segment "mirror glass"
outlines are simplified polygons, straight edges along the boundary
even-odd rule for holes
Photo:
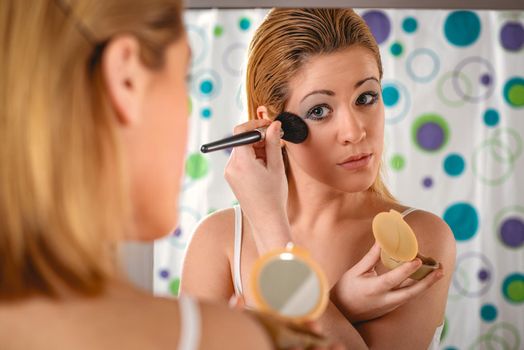
[[[270,308],[277,312],[281,315],[289,317],[300,317],[312,313],[319,304],[321,297],[321,283],[319,278],[315,271],[303,260],[291,253],[282,253],[267,262],[261,269],[258,279],[261,296]]]

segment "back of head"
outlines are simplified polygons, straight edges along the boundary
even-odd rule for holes
[[[353,46],[358,45],[370,50],[376,60],[381,79],[383,74],[380,54],[378,46],[369,28],[363,19],[351,9],[279,9],[272,9],[257,30],[251,42],[248,59],[246,79],[246,86],[248,113],[250,119],[255,119],[257,107],[264,105],[267,109],[269,116],[273,118],[284,110],[290,95],[289,82],[313,56],[328,54],[343,50]],[[394,200],[378,175],[370,190],[390,200]]]
[[[1,0],[0,6],[0,154],[0,299],[17,298],[32,294],[56,295],[60,286],[86,294],[99,293],[111,273],[110,246],[124,232],[126,219],[129,213],[125,176],[122,170],[118,136],[115,130],[114,111],[109,102],[100,65],[103,49],[111,38],[124,33],[134,35],[139,41],[142,62],[153,69],[163,66],[164,48],[182,35],[181,4],[176,0]]]

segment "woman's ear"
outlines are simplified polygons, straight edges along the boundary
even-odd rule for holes
[[[266,107],[264,106],[258,106],[256,112],[256,119],[263,119],[270,120],[268,113],[268,111]]]
[[[140,118],[147,86],[149,81],[150,72],[141,61],[140,56],[140,45],[137,39],[130,35],[124,35],[113,38],[108,44],[104,51],[102,62],[102,71],[104,79],[109,95],[111,101],[116,111],[118,122],[124,125],[130,125],[139,122]]]

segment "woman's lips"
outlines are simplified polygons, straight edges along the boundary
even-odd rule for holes
[[[373,154],[371,153],[369,154],[363,154],[355,156],[350,157],[346,160],[344,162],[336,164],[346,169],[349,170],[354,170],[362,168],[367,166],[370,162]]]

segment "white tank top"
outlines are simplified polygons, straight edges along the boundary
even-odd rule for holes
[[[195,350],[199,349],[201,333],[201,319],[198,304],[193,298],[182,294],[178,299],[180,312],[180,324],[181,326],[178,350]]]

